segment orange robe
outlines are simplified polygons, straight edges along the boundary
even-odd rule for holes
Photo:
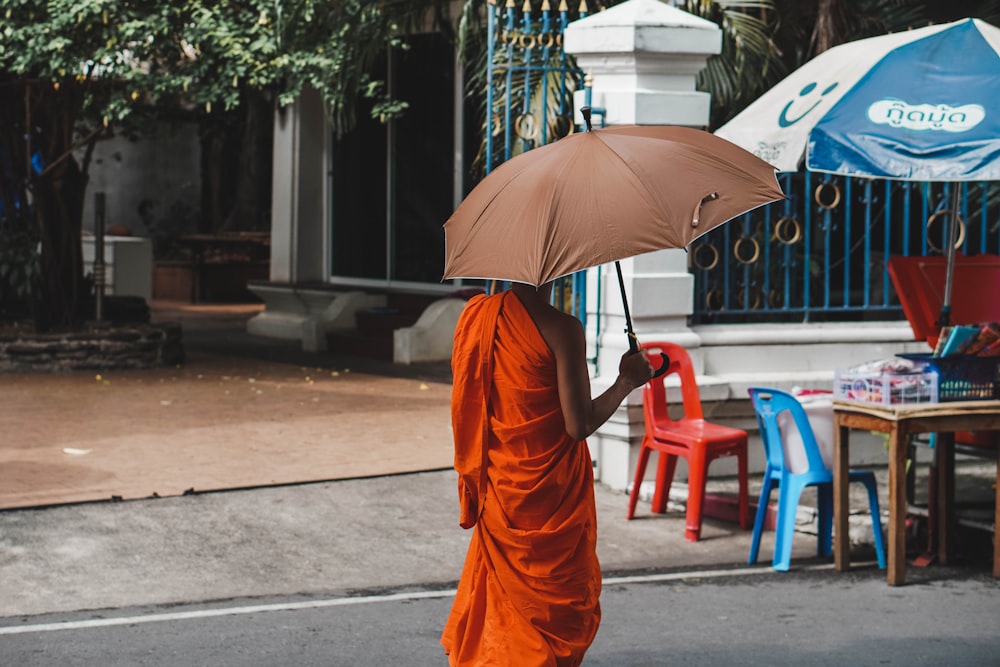
[[[596,551],[596,511],[591,458],[586,442],[577,442],[567,434],[558,395],[555,358],[520,300],[511,291],[491,296],[478,296],[469,301],[457,325],[452,363],[454,375],[452,413],[463,528],[475,526],[455,601],[441,638],[451,665],[506,665],[520,667],[579,665],[599,626],[601,577]]]

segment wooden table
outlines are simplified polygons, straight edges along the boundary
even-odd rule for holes
[[[206,266],[212,264],[249,264],[255,261],[270,260],[270,234],[265,232],[231,232],[216,234],[195,234],[182,236],[179,240],[182,246],[190,250],[192,258],[192,266],[191,303],[198,303],[205,300],[205,281]]]
[[[835,569],[842,571],[849,569],[848,491],[849,431],[853,428],[888,433],[889,484],[888,497],[889,515],[887,563],[887,581],[890,586],[905,584],[906,568],[905,545],[907,443],[910,435],[920,433],[938,433],[935,449],[937,477],[937,501],[938,560],[946,565],[950,557],[951,532],[954,516],[954,432],[959,431],[987,431],[1000,430],[1000,400],[883,406],[835,399],[833,403],[834,417],[834,545]],[[1000,465],[997,467],[997,505],[995,510],[993,575],[1000,578],[1000,489]]]

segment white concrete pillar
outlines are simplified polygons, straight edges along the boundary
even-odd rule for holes
[[[295,102],[276,111],[274,128],[273,155],[270,280],[267,284],[250,284],[248,288],[265,302],[265,310],[248,321],[246,330],[253,335],[302,341],[303,349],[313,351],[326,350],[326,335],[332,329],[354,321],[354,312],[372,301],[362,293],[339,294],[319,288],[329,280],[328,258],[330,216],[328,179],[330,154],[330,130],[321,96],[313,89],[306,89]]]
[[[656,0],[632,0],[572,23],[565,30],[564,49],[575,57],[591,85],[590,107],[602,112],[606,125],[679,125],[704,128],[709,123],[710,95],[696,90],[696,77],[711,55],[721,52],[722,32],[716,24]],[[668,249],[621,261],[621,266],[634,329],[639,340],[669,340],[690,348],[698,371],[704,364],[696,350],[701,340],[688,326],[688,318],[693,312],[693,278],[687,270],[687,252],[682,249]],[[614,264],[602,268],[600,282],[594,269],[588,278],[588,334],[598,356],[593,392],[603,391],[616,377],[619,357],[627,350],[624,313]],[[589,440],[600,480],[613,488],[625,489],[634,470],[636,445],[643,434],[640,390],[630,396],[613,418]],[[576,92],[576,110],[585,104],[585,91]]]
[[[306,89],[296,102],[276,111],[274,132],[270,280],[283,283],[325,282],[328,277],[325,262],[329,222],[326,181],[329,170],[329,128],[321,97],[315,90]]]
[[[670,124],[697,127],[708,126],[711,95],[696,90],[696,78],[710,56],[721,52],[722,31],[715,23],[682,11],[657,0],[630,0],[622,4],[571,23],[564,33],[564,50],[575,56],[578,64],[592,81],[591,107],[605,109],[605,122],[609,125],[635,124],[646,125]],[[583,105],[583,92],[577,91],[576,109]]]

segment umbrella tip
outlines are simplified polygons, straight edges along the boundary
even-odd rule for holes
[[[587,106],[583,106],[580,110],[585,122],[588,131],[592,131],[592,124],[591,117],[592,111],[591,107]]]

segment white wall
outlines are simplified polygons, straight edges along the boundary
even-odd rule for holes
[[[150,237],[150,229],[138,210],[145,199],[152,203],[150,215],[154,220],[162,220],[171,214],[171,208],[181,203],[196,215],[200,207],[201,187],[200,149],[196,123],[163,122],[156,125],[155,134],[134,142],[119,136],[101,141],[96,147],[90,168],[83,219],[83,230],[92,232],[94,228],[94,193],[102,191],[106,193],[105,227],[123,225],[131,230],[133,236]],[[76,157],[82,158],[82,151]]]

